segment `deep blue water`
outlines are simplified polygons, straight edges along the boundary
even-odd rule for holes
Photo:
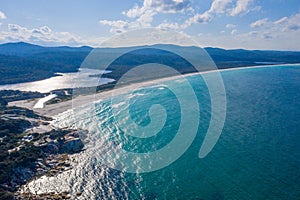
[[[167,166],[156,171],[145,173],[127,173],[125,165],[123,172],[107,167],[105,163],[115,164],[115,168],[119,168],[118,157],[119,148],[136,153],[153,152],[163,148],[173,140],[180,125],[181,116],[179,99],[167,86],[171,84],[181,90],[181,80],[168,81],[151,87],[143,88],[130,94],[126,94],[115,97],[112,101],[104,101],[77,111],[75,119],[77,127],[90,130],[90,147],[79,158],[77,166],[74,170],[63,175],[55,180],[45,180],[34,185],[35,189],[48,188],[65,188],[57,185],[62,184],[72,192],[82,191],[82,198],[109,199],[203,199],[207,200],[228,199],[300,199],[300,70],[300,66],[277,66],[272,67],[241,69],[221,72],[225,86],[227,105],[226,120],[221,136],[211,152],[205,158],[199,159],[198,154],[207,130],[211,116],[211,103],[207,87],[199,75],[186,78],[191,84],[196,94],[200,109],[200,116],[199,127],[195,138],[192,143],[179,159]],[[153,136],[146,138],[138,138],[128,134],[131,130],[134,134],[134,128],[127,124],[127,115],[123,115],[124,108],[128,108],[131,119],[140,126],[144,127],[152,123],[148,111],[152,104],[161,104],[165,109],[166,121],[162,128]],[[57,123],[63,126],[74,124],[74,116],[69,113],[64,113],[58,117]],[[103,160],[102,154],[108,151],[111,156],[109,160]],[[187,129],[190,123],[195,123],[194,118],[188,116]],[[188,106],[191,112],[197,110],[193,104]],[[131,165],[139,165],[138,160],[131,160]]]

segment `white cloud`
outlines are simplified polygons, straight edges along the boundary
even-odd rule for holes
[[[221,15],[234,16],[242,14],[254,10],[259,10],[260,7],[251,8],[251,3],[255,0],[213,0],[211,4],[210,8],[202,13],[195,13],[195,11],[192,7],[192,0],[142,0],[143,4],[141,5],[136,4],[130,9],[121,13],[130,19],[126,20],[101,20],[100,22],[101,24],[110,26],[110,33],[120,33],[137,28],[152,27],[154,16],[160,13],[189,13],[186,15],[190,17],[179,24],[176,20],[172,22],[163,22],[155,27],[177,30],[179,31],[187,28],[193,24],[200,23],[204,24],[208,23],[213,19],[215,15]],[[226,27],[232,29],[236,27]]]
[[[258,29],[252,29],[248,32],[241,31],[237,31],[230,23],[225,26],[228,28],[232,28],[231,34],[203,34],[199,35],[194,39],[202,46],[212,46],[224,48],[233,48],[256,49],[263,49],[286,50],[295,50],[299,51],[300,43],[299,37],[300,33],[300,12],[290,16],[286,16],[279,18],[275,20],[271,20],[266,18],[257,20],[249,25]]]
[[[264,39],[273,39],[274,36],[273,35],[271,32],[264,32],[262,35]]]
[[[209,12],[214,13],[215,13],[219,14],[228,12],[229,6],[232,2],[232,0],[214,0],[211,5]]]
[[[7,29],[7,31],[2,31],[0,34],[0,41],[5,42],[12,42],[21,41],[39,44],[44,45],[63,45],[61,44],[75,46],[84,45],[99,46],[100,44],[105,38],[96,38],[88,40],[86,40],[78,36],[68,32],[58,32],[51,30],[48,26],[44,26],[37,28],[30,29],[23,26],[21,26],[17,24],[8,24]]]
[[[119,20],[100,20],[99,23],[103,25],[107,25],[110,26],[110,32],[115,34],[126,32],[127,30],[131,30],[139,28],[144,28],[151,27],[151,24],[153,20],[153,15],[155,14],[151,11],[147,11],[144,13],[135,20],[130,22],[129,21]]]
[[[209,13],[213,14],[227,14],[232,16],[236,16],[241,14],[246,13],[250,11],[257,11],[261,9],[260,5],[253,8],[250,7],[252,2],[255,0],[213,0],[213,1],[209,10],[208,11]]]
[[[151,24],[153,20],[153,17],[155,14],[156,13],[150,10],[148,10],[146,11],[136,20],[140,26],[141,27],[151,27]]]
[[[206,12],[202,14],[197,14],[190,18],[186,20],[184,24],[181,27],[184,29],[192,25],[192,24],[199,23],[205,23],[203,24],[210,22],[212,18],[211,14],[208,12]]]
[[[6,15],[1,11],[0,12],[0,19],[6,19]]]
[[[267,32],[259,31],[252,31],[248,33],[244,33],[228,34],[229,35],[221,34],[214,35],[208,34],[203,34],[198,36],[194,38],[200,46],[206,47],[209,46],[222,48],[229,49],[235,48],[236,49],[242,48],[243,49],[251,49],[284,50],[295,50],[299,51],[299,47],[300,43],[299,39],[299,33],[295,32],[292,32],[288,34],[282,33]]]
[[[298,13],[286,19],[282,20],[282,22],[283,23],[279,24],[283,26],[283,29],[282,29],[284,32],[289,31],[296,31],[300,30],[300,13]]]
[[[211,15],[207,12],[206,12],[202,14],[196,14],[192,19],[193,22],[202,23],[206,23],[210,21],[211,19]]]
[[[237,33],[237,29],[233,29],[231,32],[232,35]]]
[[[128,24],[129,23],[121,20],[110,21],[108,20],[100,20],[100,23],[105,25],[114,26],[119,28],[123,28],[127,26]]]
[[[251,23],[252,27],[259,28],[254,31],[251,31],[247,33],[240,32],[235,29],[231,30],[231,34],[223,35],[222,34],[213,36],[209,35],[201,35],[197,40],[201,45],[206,46],[214,46],[226,48],[232,48],[261,49],[299,50],[300,42],[299,38],[300,32],[300,13],[287,17],[283,17],[273,21],[264,18]]]
[[[44,35],[51,34],[52,30],[48,27],[46,26],[42,26],[44,27],[41,27],[37,29],[33,29],[32,32],[33,33]]]
[[[107,25],[111,27],[110,32],[113,33],[121,33],[125,31],[128,27],[129,26],[129,22],[121,20],[111,20],[113,21],[107,20],[100,20],[99,23],[105,25]]]
[[[134,7],[127,11],[122,12],[122,14],[123,14],[130,18],[135,18],[141,15],[145,12],[145,8],[144,7],[140,8],[139,6],[135,4]]]
[[[136,5],[131,9],[123,13],[125,14],[129,17],[136,17],[142,15],[145,11],[149,10],[154,11],[160,13],[173,13],[182,12],[191,9],[191,4],[190,0],[144,0],[143,4],[144,5],[140,7]]]
[[[190,0],[144,0],[144,5],[145,7],[149,7],[154,9],[158,12],[171,13],[181,12],[191,8],[191,4]]]
[[[226,24],[226,28],[231,29],[235,28],[237,26],[233,24]]]
[[[267,28],[272,29],[275,33],[275,31],[280,32],[287,32],[296,31],[300,30],[300,12],[298,13],[289,17],[286,16],[279,19],[275,21],[271,22],[267,21],[268,22],[263,22],[259,23],[260,20],[256,21],[258,22],[257,25],[261,25],[259,24],[265,25],[266,23],[270,26],[266,27]],[[253,24],[253,26],[255,25],[257,24]]]
[[[10,32],[17,33],[22,33],[27,32],[27,29],[24,27],[20,26],[16,24],[8,24],[8,29]]]
[[[219,18],[225,16],[229,18],[255,11],[260,11],[261,7],[254,4],[254,0],[212,0],[211,6],[206,10],[200,13],[195,12],[195,10],[191,9],[191,4],[192,0],[143,0],[143,5],[135,5],[129,10],[122,13],[130,19],[127,20],[118,20],[112,21],[102,20],[101,24],[109,25],[111,28],[111,32],[123,32],[134,28],[151,27],[155,18],[154,17],[160,13],[186,13],[185,17],[173,20],[168,19],[156,26],[162,29],[170,29],[180,31],[182,31],[193,24],[201,23],[204,24],[211,22],[215,17]],[[249,27],[256,28],[255,31],[245,32],[245,30],[238,30],[236,24],[227,23],[226,25],[227,31],[221,31],[222,34],[216,35],[201,35],[202,38],[205,38],[206,42],[204,46],[210,46],[214,44],[218,46],[242,48],[265,49],[292,49],[299,48],[300,20],[300,14],[296,14],[296,15],[285,17],[272,21],[268,18],[260,19],[251,23]],[[192,10],[194,11],[187,14],[188,10]]]
[[[209,10],[206,11],[201,14],[196,14],[192,17],[187,20],[186,21],[182,27],[182,28],[186,28],[193,24],[194,23],[207,23],[211,21],[214,16],[215,15],[219,15],[224,14],[232,16],[235,16],[246,13],[250,11],[257,11],[261,8],[259,6],[255,6],[257,7],[251,9],[250,5],[255,0],[213,0]]]
[[[53,32],[49,27],[45,26],[43,26],[39,28],[29,29],[25,27],[21,26],[17,24],[8,24],[8,31],[6,32],[2,32],[1,34],[2,38],[7,38],[8,40],[15,41],[39,42],[61,43],[77,45],[80,44],[77,42],[81,39],[80,38],[67,32]]]
[[[268,22],[268,18],[263,18],[265,19],[261,19],[254,22],[250,24],[250,27],[253,28],[261,27],[267,24]]]
[[[181,28],[181,26],[177,23],[167,23],[166,22],[159,24],[157,27],[157,28],[169,30],[177,30]]]
[[[120,33],[129,30],[137,28],[143,28],[152,27],[153,17],[159,13],[178,13],[188,11],[192,11],[191,2],[190,0],[144,0],[142,5],[140,7],[136,4],[130,9],[121,13],[126,16],[132,20],[127,21],[121,20],[111,20],[113,21],[105,20],[100,20],[101,24],[110,26],[110,33]],[[170,29],[176,28],[176,30],[179,26],[173,24],[163,23],[157,26],[162,27]]]
[[[288,17],[282,17],[282,18],[274,22],[275,25],[281,24],[286,22],[288,19]]]
[[[256,36],[260,33],[257,31],[252,31],[247,34],[251,37],[258,37]]]
[[[239,15],[243,13],[246,13],[250,11],[250,7],[249,9],[251,3],[252,3],[253,0],[237,0],[236,5],[231,11],[230,14],[231,16],[235,16]]]

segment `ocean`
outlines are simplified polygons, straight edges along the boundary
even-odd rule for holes
[[[209,89],[201,75],[188,76],[186,79],[194,93],[187,93],[181,78],[158,83],[151,86],[143,87],[135,91],[118,95],[105,100],[100,100],[88,105],[58,115],[54,123],[59,127],[70,127],[88,130],[89,134],[85,136],[86,150],[72,157],[74,164],[74,169],[62,173],[54,177],[42,177],[29,183],[28,187],[31,192],[49,192],[67,191],[72,194],[81,193],[78,199],[203,199],[208,200],[231,199],[300,199],[300,65],[286,65],[280,66],[249,68],[221,71],[226,95],[226,118],[221,134],[210,152],[205,157],[199,158],[199,152],[207,133],[212,116],[212,103]],[[169,146],[176,138],[179,130],[183,130],[183,135],[177,142],[175,146]],[[215,72],[210,72],[206,76],[213,76]],[[195,134],[188,134],[195,129]],[[186,148],[182,148],[182,144],[186,144]],[[185,108],[189,112],[182,112]]]

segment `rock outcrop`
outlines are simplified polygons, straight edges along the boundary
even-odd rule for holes
[[[84,145],[81,139],[80,138],[70,137],[67,139],[66,139],[62,145],[61,150],[62,153],[70,153],[68,154],[76,153],[80,152],[84,146]]]

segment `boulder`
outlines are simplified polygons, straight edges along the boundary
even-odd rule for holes
[[[51,153],[54,154],[52,153],[56,153],[60,150],[59,149],[56,143],[52,142],[49,142],[46,146],[45,151],[46,149],[46,152]]]
[[[62,145],[61,150],[61,152],[66,153],[77,153],[81,151],[84,146],[84,145],[80,138],[69,137]]]

